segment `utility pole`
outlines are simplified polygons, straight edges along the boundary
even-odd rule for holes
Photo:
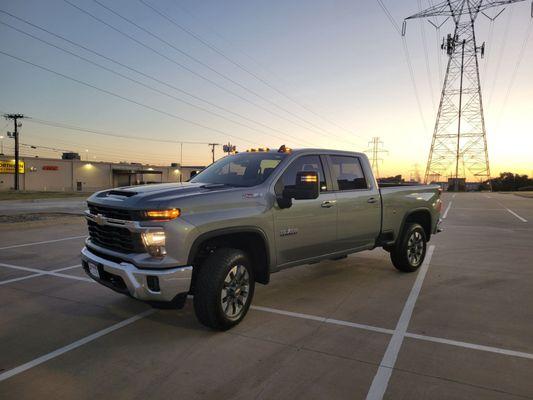
[[[209,143],[208,146],[211,146],[212,159],[212,163],[216,162],[215,161],[215,147],[221,145],[218,143]]]
[[[464,164],[464,179],[468,173],[475,178],[485,179],[490,184],[490,171],[479,68],[479,56],[484,57],[485,43],[480,46],[476,43],[475,23],[478,15],[492,8],[520,2],[525,0],[445,0],[434,4],[430,7],[406,18],[401,31],[404,35],[407,20],[419,18],[427,19],[433,17],[451,18],[454,23],[454,32],[443,39],[441,48],[449,56],[430,150],[425,173],[424,183],[431,179],[439,180],[447,176],[453,177],[455,190],[459,189],[459,164]],[[443,25],[433,25],[439,28]]]
[[[13,120],[14,124],[14,131],[11,137],[13,137],[15,141],[15,155],[14,178],[14,190],[19,191],[19,161],[20,163],[19,156],[19,135],[18,128],[22,125],[17,121],[24,118],[24,115],[20,114],[4,114],[4,118]]]
[[[380,158],[380,154],[384,153],[388,153],[388,151],[382,148],[383,144],[379,137],[373,137],[371,141],[367,144],[370,146],[365,152],[370,155],[371,161],[371,166],[374,173],[376,177],[376,179],[380,179],[379,170],[379,163],[384,159]]]

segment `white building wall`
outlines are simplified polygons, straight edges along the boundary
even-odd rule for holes
[[[180,168],[134,164],[120,164],[100,162],[89,162],[77,160],[70,160],[21,157],[21,161],[25,161],[25,173],[19,175],[20,189],[28,191],[78,191],[80,187],[82,192],[92,192],[109,188],[116,186],[118,180],[114,177],[113,170],[142,171],[147,173],[137,175],[143,182],[179,182],[182,173],[182,181],[188,180],[192,171],[202,167],[184,167]],[[0,173],[0,191],[13,189],[14,173]],[[10,160],[14,157],[0,156],[0,160]]]

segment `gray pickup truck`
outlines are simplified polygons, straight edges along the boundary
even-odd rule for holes
[[[271,273],[293,266],[343,258],[352,253],[382,247],[389,252],[393,265],[402,272],[415,271],[424,261],[427,240],[438,231],[441,204],[439,187],[420,185],[379,188],[365,154],[344,151],[313,149],[292,150],[283,146],[278,150],[250,151],[224,157],[208,167],[186,183],[173,183],[119,188],[96,193],[89,198],[86,214],[89,234],[82,252],[82,263],[87,274],[102,285],[160,308],[182,308],[189,294],[193,296],[195,312],[200,322],[211,328],[225,330],[239,323],[245,316],[251,303],[256,283],[268,284]]]

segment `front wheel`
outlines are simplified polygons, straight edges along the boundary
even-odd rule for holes
[[[213,329],[220,330],[226,330],[238,324],[245,316],[250,306],[253,297],[255,285],[253,270],[246,254],[240,250],[223,248],[217,250],[210,255],[200,267],[196,282],[194,297],[194,307],[196,316],[201,323]]]
[[[425,232],[421,225],[414,223],[408,223],[405,227],[403,235],[398,240],[398,242],[390,252],[391,261],[397,269],[403,272],[413,272],[417,270],[423,262],[426,254],[427,241]]]

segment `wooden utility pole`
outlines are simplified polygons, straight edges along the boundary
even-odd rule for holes
[[[9,136],[15,139],[15,155],[14,178],[14,190],[19,190],[19,164],[20,160],[19,153],[19,134],[18,129],[20,126],[18,122],[19,119],[23,119],[25,115],[19,114],[4,114],[4,118],[13,120],[14,124],[14,132]]]

